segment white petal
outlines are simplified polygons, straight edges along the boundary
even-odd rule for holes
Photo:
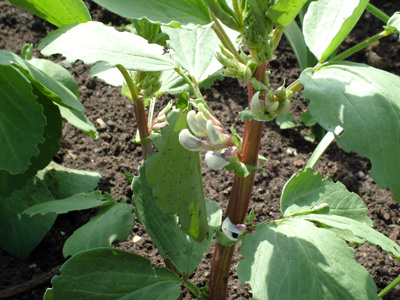
[[[215,127],[211,120],[209,120],[208,119],[206,128],[208,137],[212,145],[216,145],[223,144],[225,140],[221,134],[219,133],[218,132]]]
[[[184,148],[191,151],[198,151],[205,150],[207,149],[207,145],[206,145],[199,139],[192,135],[188,129],[184,129],[180,132],[179,137],[179,141]]]
[[[222,168],[227,165],[229,165],[229,161],[228,161],[220,154],[218,154],[212,151],[208,151],[205,156],[205,160],[208,167],[214,170],[218,170]]]
[[[229,218],[230,217],[227,217],[222,224],[221,229],[222,227],[222,231],[230,240],[237,241],[239,236],[240,236],[241,232],[236,226],[236,225],[231,222]]]
[[[196,115],[195,111],[191,110],[187,115],[187,120],[190,131],[196,136],[199,137],[206,137],[207,135],[207,134],[204,127],[203,131],[198,125],[196,119]]]

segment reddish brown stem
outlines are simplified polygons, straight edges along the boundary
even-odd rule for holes
[[[148,154],[152,152],[152,147],[151,142],[143,142],[143,139],[149,136],[149,131],[147,123],[147,119],[145,111],[145,107],[143,102],[139,100],[134,102],[134,113],[141,141],[142,151],[142,155],[144,159],[146,159]]]
[[[217,243],[214,252],[211,270],[209,291],[211,300],[222,300],[227,298],[228,281],[231,261],[236,246],[224,246]],[[226,212],[224,218],[229,217],[234,224],[239,224],[243,223],[246,216],[250,200],[255,177],[255,171],[243,179],[235,175],[231,193]],[[241,152],[241,162],[257,167],[259,149],[264,126],[264,122],[252,120],[246,121]],[[257,80],[264,82],[267,62],[258,67],[254,75]],[[255,92],[250,82],[248,85],[248,95],[249,103]]]

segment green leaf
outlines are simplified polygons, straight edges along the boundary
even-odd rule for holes
[[[225,166],[224,168],[229,171],[234,171],[236,175],[243,178],[248,176],[254,171],[263,171],[263,169],[259,167],[254,166],[242,163],[237,157],[235,157],[230,160],[229,165]]]
[[[84,107],[76,96],[66,87],[50,76],[49,76],[44,72],[38,69],[28,62],[16,55],[8,51],[0,50],[0,65],[12,65],[16,68],[20,70],[37,89],[43,94],[54,102],[62,106],[79,111],[84,112]]]
[[[38,69],[42,71],[52,78],[61,83],[71,91],[74,95],[79,96],[78,85],[74,78],[68,71],[68,70],[63,67],[59,64],[55,63],[52,61],[45,59],[34,58],[29,60],[29,63],[36,67]]]
[[[389,187],[393,193],[393,197],[396,201],[400,201],[400,187],[399,183],[400,173],[400,135],[396,134],[400,131],[400,78],[396,75],[362,64],[347,62],[325,64],[321,69],[314,73],[311,68],[306,70],[300,75],[300,81],[304,86],[303,96],[310,100],[309,109],[312,115],[322,127],[328,130],[339,125],[344,128],[343,134],[336,138],[345,151],[358,151],[361,156],[367,157],[371,160],[372,166],[371,173],[375,180],[382,188]]]
[[[230,28],[239,32],[241,32],[241,31],[242,23],[241,25],[236,14],[230,5],[228,5],[232,3],[229,0],[228,3],[224,0],[205,0],[206,5],[208,6],[210,10],[222,23]]]
[[[400,31],[400,12],[395,12],[390,18],[387,23],[387,26],[390,27],[394,28],[399,31]]]
[[[213,239],[214,231],[218,230],[221,223],[222,212],[218,204],[210,200],[206,199],[207,217],[209,227],[209,231],[204,240],[200,243],[186,234],[181,229],[176,215],[163,213],[153,198],[153,192],[146,178],[146,168],[144,166],[139,168],[140,176],[134,178],[132,185],[133,195],[133,199],[136,209],[136,215],[140,222],[144,226],[152,241],[164,259],[170,259],[174,265],[186,279],[192,274],[210,247]]]
[[[87,193],[93,191],[97,186],[101,178],[100,174],[96,172],[83,171],[74,169],[67,168],[53,162],[44,169],[40,171],[37,175],[49,188],[56,199],[61,199],[68,198],[76,194],[83,193]]]
[[[321,173],[314,174],[312,169],[308,169],[304,171],[301,170],[298,175],[293,175],[285,185],[282,192],[281,201],[281,212],[284,217],[289,217],[292,215],[315,212],[314,209],[324,204],[329,205],[329,215],[336,215],[351,218],[372,227],[372,222],[366,215],[367,208],[362,200],[357,194],[349,192],[341,182],[334,183],[330,177],[323,179]]]
[[[108,248],[98,248],[79,253],[71,258],[61,267],[60,271],[61,275],[55,276],[52,280],[53,289],[47,289],[43,300],[59,299],[57,300],[83,299],[85,298],[94,300],[137,299],[177,300],[180,294],[180,278],[170,270],[166,268],[152,268],[150,260],[133,253],[125,252],[121,250]]]
[[[162,31],[169,35],[170,39],[167,43],[169,47],[175,51],[174,59],[198,82],[202,82],[217,71],[223,67],[218,61],[214,55],[218,48],[219,40],[211,27],[203,28],[197,28],[193,30],[174,28],[166,27],[162,27]]]
[[[346,245],[344,241],[335,236],[335,234],[327,230],[315,227],[311,222],[297,219],[284,219],[279,225],[262,223],[258,225],[254,236],[249,234],[244,237],[240,252],[245,258],[239,262],[237,269],[239,278],[242,283],[250,283],[253,294],[253,299],[283,299],[287,300],[310,299],[316,300],[335,299],[378,299],[376,287],[373,280],[367,271],[354,260],[354,250]]]
[[[176,96],[181,94],[184,90],[185,91],[191,92],[191,88],[189,86],[182,77],[182,76],[178,74],[175,70],[165,70],[167,71],[163,71],[160,77],[160,81],[162,82],[162,86],[161,86],[157,95],[158,96],[166,92]]]
[[[251,120],[256,120],[262,122],[266,122],[270,121],[274,119],[274,116],[270,114],[263,114],[265,113],[256,114],[252,113],[247,107],[245,110],[241,111],[238,113],[242,121]]]
[[[100,80],[110,85],[115,86],[122,86],[124,82],[124,80],[123,76],[119,70],[115,67],[110,66],[108,63],[104,62],[98,62],[91,68],[90,73],[91,77],[96,77]]]
[[[288,26],[295,18],[303,6],[309,0],[295,0],[297,1],[289,0],[274,0],[275,4],[270,8],[268,9],[267,14],[268,18],[270,18],[274,24],[284,28]]]
[[[33,93],[31,85],[20,72],[11,66],[0,65],[0,143],[1,147],[0,158],[0,171],[4,170],[8,172],[12,175],[22,173],[28,169],[31,157],[39,155],[38,144],[44,142],[43,134],[46,123],[46,119],[43,113],[43,108],[40,104],[36,102],[36,97]]]
[[[44,142],[37,145],[37,149],[39,150],[39,154],[31,158],[29,167],[23,174],[12,175],[6,171],[0,171],[0,181],[1,185],[0,190],[0,195],[7,197],[15,190],[20,189],[24,187],[28,179],[33,178],[37,172],[47,166],[52,159],[54,155],[56,155],[60,148],[60,144],[59,141],[62,135],[62,121],[60,113],[56,105],[54,105],[52,101],[42,94],[35,88],[32,90],[37,97],[36,101],[42,106],[43,112],[46,118],[46,125],[43,132]],[[29,130],[26,128],[21,128],[21,133]]]
[[[316,120],[314,119],[309,110],[306,111],[301,114],[301,115],[300,119],[303,124],[308,127],[311,127],[317,124]]]
[[[167,114],[169,125],[162,130],[163,141],[154,141],[158,153],[150,155],[147,159],[146,168],[146,172],[147,180],[153,190],[153,196],[160,208],[165,213],[170,213],[177,214],[183,230],[189,235],[198,241],[202,241],[208,233],[207,214],[204,199],[199,153],[186,150],[179,142],[178,136],[181,130],[187,128],[186,113],[182,113],[178,110],[172,110]]]
[[[317,58],[320,62],[324,62],[337,48],[347,36],[353,28],[361,16],[369,1],[367,0],[321,0],[311,2],[303,21],[303,31],[306,43],[310,50]]]
[[[117,240],[122,241],[126,239],[131,234],[133,227],[135,218],[133,214],[133,208],[131,204],[119,203],[113,203],[105,207],[101,208],[96,216],[91,218],[89,222],[76,230],[66,241],[63,248],[63,253],[64,257],[77,254],[79,252],[95,248],[106,247],[111,247],[112,243]]]
[[[203,1],[193,0],[175,0],[173,1],[163,0],[96,0],[94,2],[123,17],[130,19],[146,19],[152,23],[160,23],[174,27],[194,28],[198,25],[205,25],[211,22],[209,11]]]
[[[91,17],[84,3],[80,0],[71,0],[67,1],[59,0],[8,0],[13,4],[36,15],[58,27],[64,25],[72,24],[77,23],[83,23],[91,20]]]
[[[99,138],[98,137],[98,133],[94,125],[82,112],[74,110],[72,110],[62,106],[59,106],[59,108],[63,118],[64,118],[73,126],[81,130],[81,131],[95,139]]]
[[[276,118],[276,122],[280,127],[282,130],[294,128],[300,126],[300,124],[294,120],[293,114],[289,113],[288,113],[283,116],[277,116]]]
[[[311,221],[316,222],[319,224],[323,224],[331,228],[338,229],[342,231],[349,231],[353,234],[360,239],[367,240],[369,244],[374,245],[378,245],[386,252],[391,254],[398,260],[400,260],[400,246],[390,239],[374,229],[363,223],[345,217],[334,215],[329,215],[312,214],[305,216],[301,216],[299,217]],[[348,241],[352,242],[351,240]]]
[[[97,207],[107,206],[116,202],[110,195],[106,193],[102,195],[101,191],[94,191],[90,193],[82,193],[73,195],[70,197],[65,199],[49,201],[32,206],[25,210],[24,213],[33,216],[39,214],[44,215],[49,213],[62,214],[67,213],[71,211],[78,210],[82,210]]]
[[[73,62],[79,58],[88,64],[93,64],[100,61],[105,61],[111,66],[115,66],[119,64],[123,65],[126,69],[142,71],[158,71],[172,69],[176,66],[167,56],[163,56],[163,47],[156,44],[149,44],[146,40],[139,36],[128,32],[120,32],[99,22],[90,21],[82,24],[69,25],[63,26],[47,35],[39,44],[39,48],[44,55],[51,55],[59,53],[63,54],[69,61]]]
[[[291,22],[285,29],[284,34],[293,50],[299,65],[300,69],[303,70],[309,67],[316,65],[317,61],[313,54],[309,50],[305,42],[303,34],[301,30],[295,21]]]
[[[10,197],[6,198],[0,197],[0,247],[20,259],[27,259],[32,250],[38,245],[53,225],[56,218],[56,214],[49,214],[45,216],[38,215],[30,217],[21,213],[26,209],[34,204],[45,203],[53,199],[53,197],[45,184],[36,178],[29,181],[27,185],[21,190],[15,191]]]

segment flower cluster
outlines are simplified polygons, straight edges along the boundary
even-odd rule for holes
[[[290,107],[290,103],[292,92],[286,89],[283,86],[279,88],[274,92],[271,88],[266,94],[266,100],[259,99],[260,92],[255,93],[252,98],[250,104],[250,110],[254,115],[268,113],[270,114],[272,119],[276,116],[283,116],[289,111]]]
[[[198,107],[199,112],[189,111],[187,119],[189,129],[182,130],[179,135],[179,140],[182,146],[188,150],[193,151],[207,151],[205,158],[207,166],[212,169],[217,170],[229,165],[231,159],[237,155],[239,150],[234,144],[230,136],[223,128],[221,123],[214,117],[210,113],[203,104],[199,104]]]

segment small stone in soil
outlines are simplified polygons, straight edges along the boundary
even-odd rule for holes
[[[297,149],[290,147],[288,147],[286,151],[287,154],[291,156],[297,156]]]

